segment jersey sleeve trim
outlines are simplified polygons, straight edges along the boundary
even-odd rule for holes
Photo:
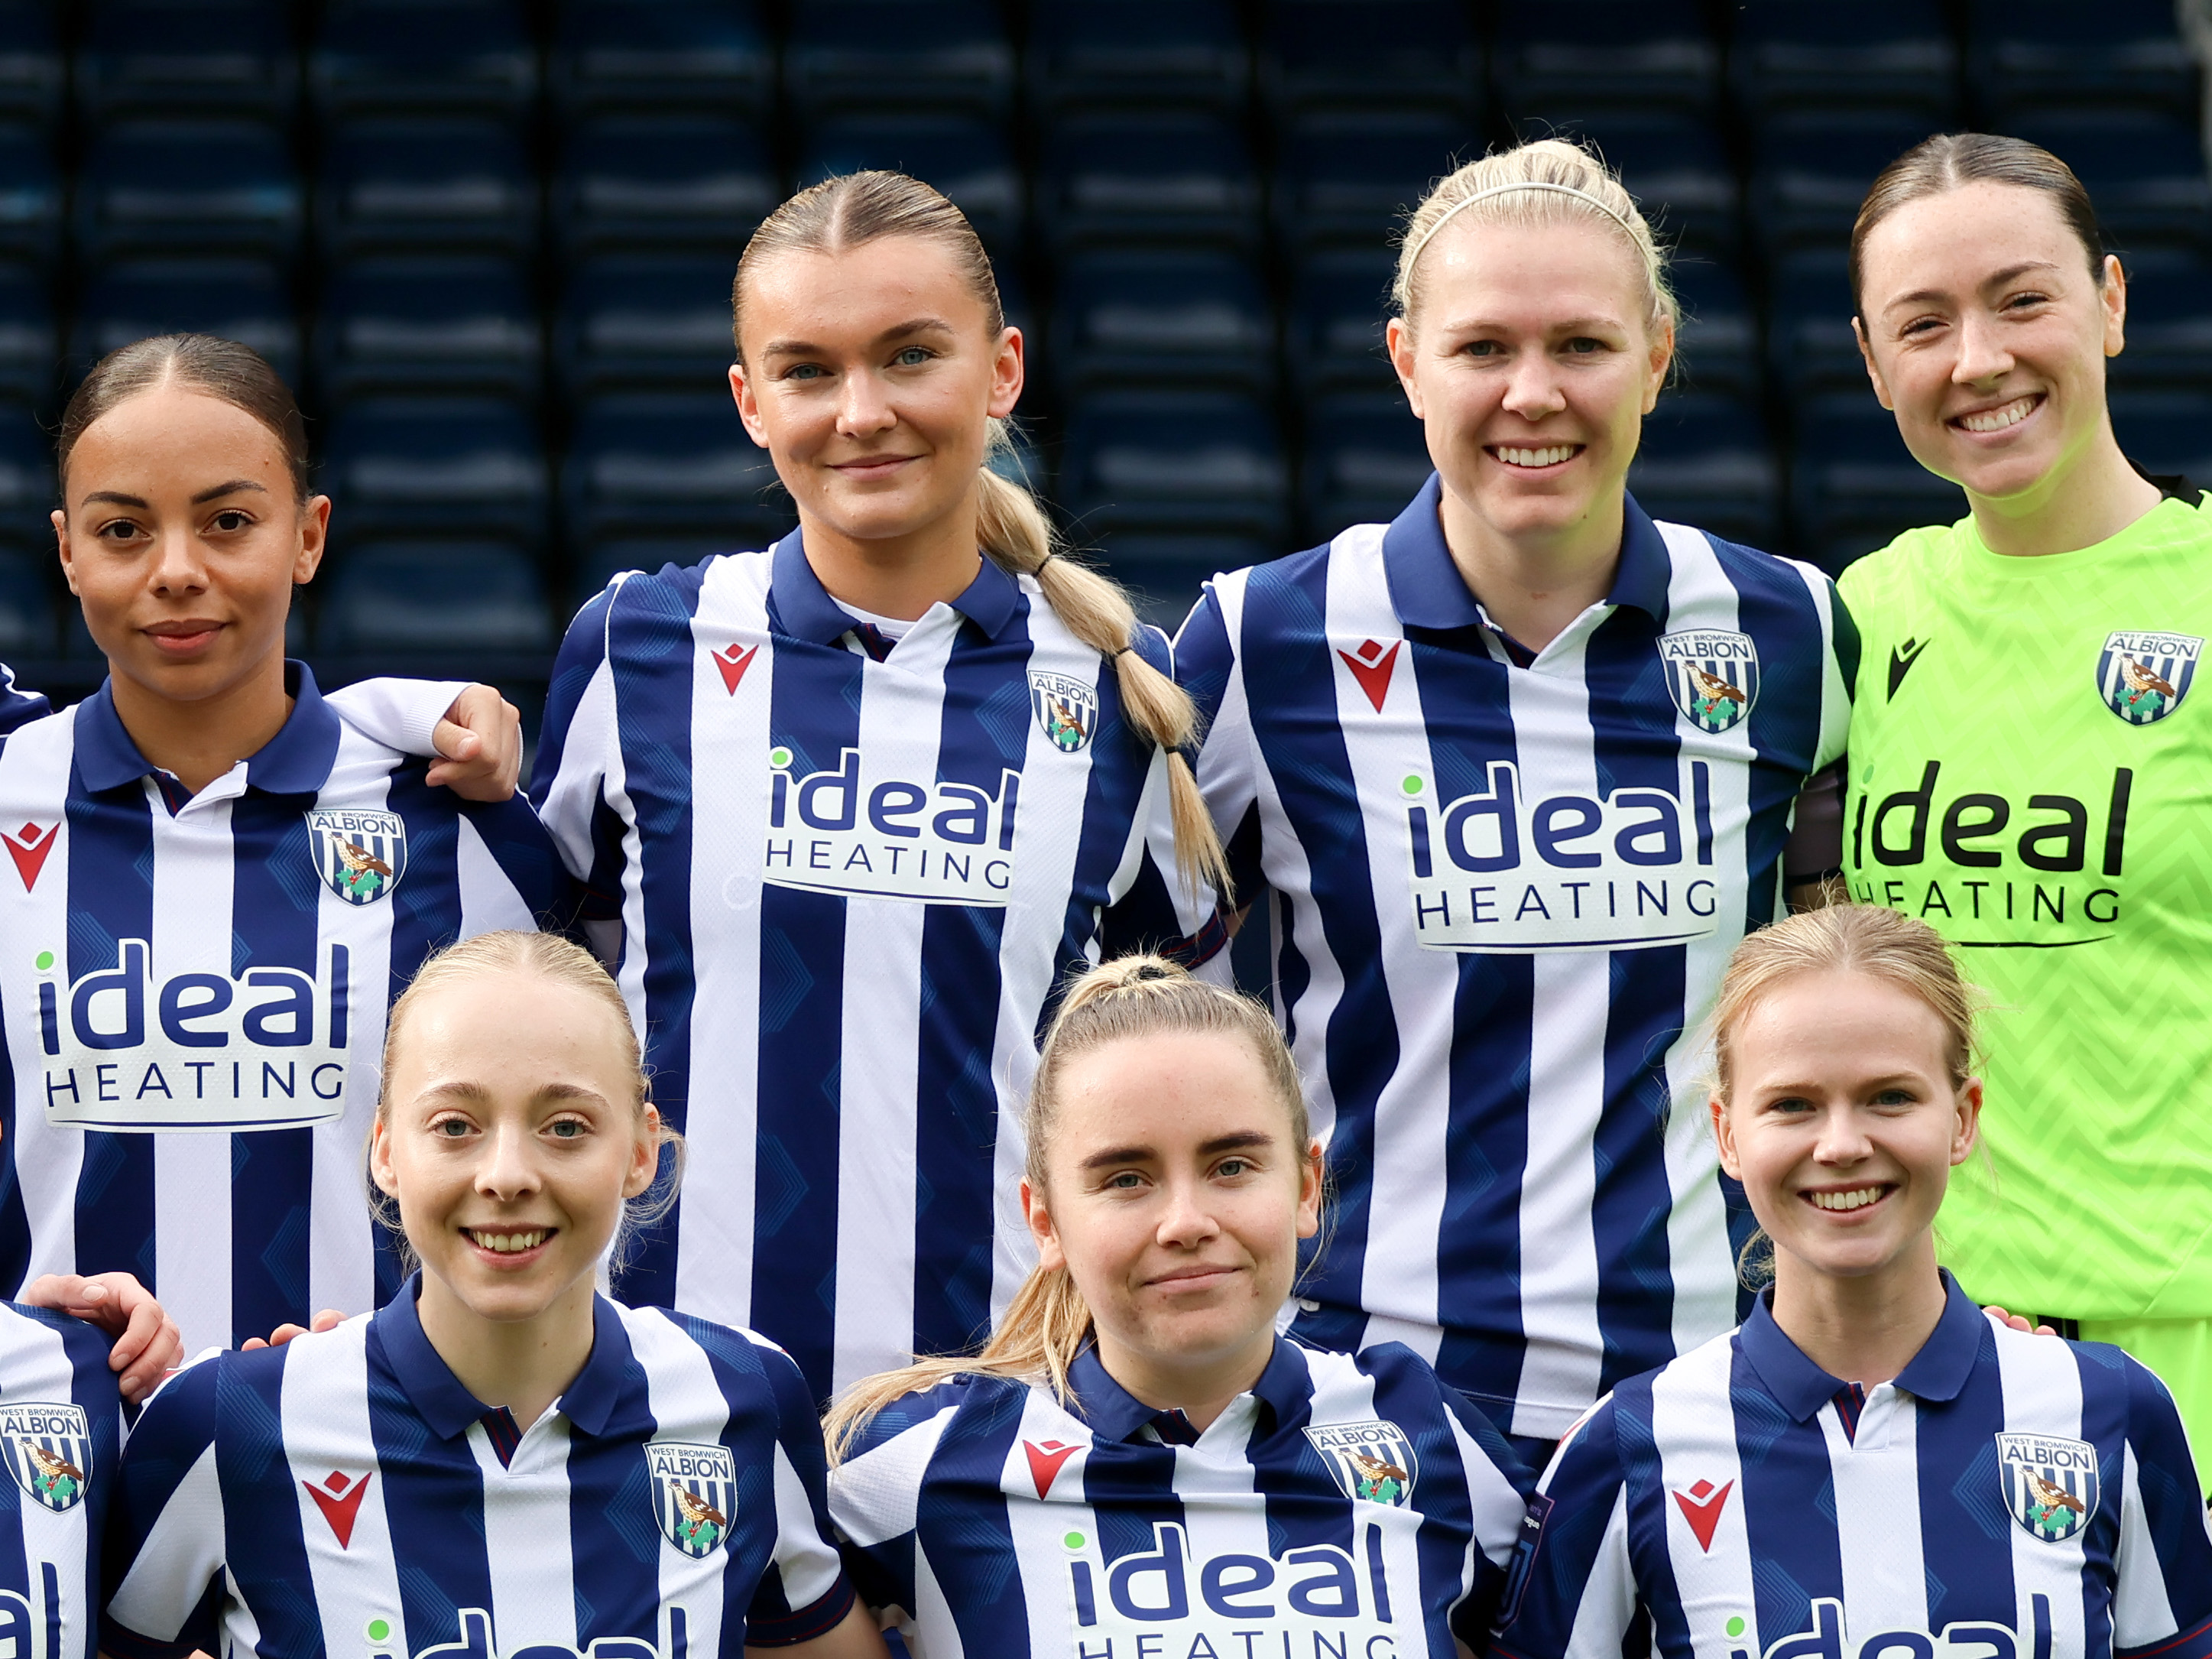
[[[834,1630],[847,1617],[857,1597],[849,1579],[841,1571],[830,1590],[806,1607],[766,1620],[747,1620],[744,1644],[748,1646],[783,1647],[817,1638]],[[171,1655],[149,1655],[144,1659],[171,1659]],[[139,1656],[121,1656],[118,1659],[142,1659]]]

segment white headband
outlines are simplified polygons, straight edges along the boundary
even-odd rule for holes
[[[1564,194],[1586,203],[1620,223],[1642,249],[1643,240],[1625,216],[1591,194],[1571,186],[1551,183],[1530,181],[1503,184],[1482,190],[1460,200],[1437,217],[1407,251],[1404,266],[1408,274],[1428,242],[1462,210],[1487,198],[1515,191],[1537,191]]]

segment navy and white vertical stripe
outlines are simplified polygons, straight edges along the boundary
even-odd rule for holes
[[[1533,1503],[1516,1572],[1518,1598],[1492,1647],[1506,1659],[1617,1659],[1628,1642],[1671,1659],[1978,1658],[2102,1659],[2113,1655],[2201,1659],[2212,1653],[2212,1540],[2185,1436],[2171,1396],[2154,1376],[2115,1347],[2031,1335],[1994,1325],[1952,1284],[1938,1328],[1901,1374],[1856,1396],[1790,1341],[1761,1298],[1743,1328],[1616,1390],[1564,1444]]]
[[[0,1018],[7,1058],[0,1088],[0,1282],[12,1291],[43,1272],[131,1272],[159,1294],[192,1346],[229,1344],[325,1306],[369,1308],[396,1282],[388,1249],[363,1203],[362,1149],[371,1119],[386,1006],[429,951],[457,937],[501,927],[530,927],[557,902],[567,877],[526,801],[476,806],[424,784],[422,767],[358,732],[322,700],[304,665],[291,665],[292,714],[263,750],[191,797],[138,754],[105,688],[82,704],[17,729],[0,750]]]
[[[790,1349],[820,1395],[922,1352],[954,1350],[981,1338],[1026,1270],[1028,1238],[1012,1197],[1024,1157],[1017,1120],[1055,984],[1117,939],[1182,939],[1212,912],[1176,882],[1164,758],[1124,721],[1115,672],[1054,616],[1033,580],[1012,578],[988,560],[967,591],[919,618],[880,661],[849,644],[857,623],[820,586],[796,532],[774,549],[619,580],[573,624],[555,672],[535,786],[543,813],[601,916],[621,922],[620,981],[645,1044],[658,1104],[690,1141],[686,1193],[672,1218],[643,1240],[616,1290],[628,1302],[683,1306],[760,1329]],[[1147,632],[1139,647],[1164,670],[1165,640]]]
[[[750,1335],[658,1310],[628,1311],[597,1297],[593,1346],[584,1369],[545,1415],[502,1440],[489,1411],[458,1382],[422,1329],[413,1279],[383,1310],[279,1348],[210,1357],[165,1384],[133,1431],[114,1502],[105,1650],[122,1659],[175,1659],[196,1649],[210,1653],[460,1659],[591,1654],[593,1659],[738,1659],[744,1648],[786,1645],[826,1633],[849,1612],[853,1595],[828,1534],[821,1443],[811,1396],[787,1356]]]
[[[1646,517],[1632,501],[1613,589],[1522,665],[1469,592],[1443,541],[1435,478],[1394,524],[1352,527],[1328,546],[1214,580],[1176,641],[1177,671],[1208,721],[1199,775],[1243,890],[1261,873],[1276,896],[1275,989],[1340,1187],[1332,1238],[1297,1330],[1332,1347],[1406,1340],[1512,1434],[1554,1438],[1612,1383],[1730,1327],[1737,1315],[1729,1217],[1709,1134],[1684,1103],[1704,1067],[1698,1029],[1737,940],[1778,914],[1781,854],[1802,781],[1843,750],[1856,636],[1819,572]]]
[[[1280,1338],[1263,1376],[1200,1434],[1178,1413],[1157,1413],[1121,1389],[1091,1350],[1072,1369],[1073,1401],[1062,1406],[1044,1385],[972,1374],[892,1403],[831,1475],[831,1505],[860,1591],[872,1607],[892,1609],[916,1659],[1184,1659],[1192,1655],[1261,1659],[1447,1659],[1481,1644],[1522,1518],[1527,1476],[1488,1420],[1408,1350],[1387,1344],[1357,1357],[1319,1352]]]
[[[88,1324],[43,1310],[0,1304],[0,1650],[20,1659],[93,1659],[99,1648],[103,1536],[122,1439],[122,1403],[108,1358],[109,1339]]]

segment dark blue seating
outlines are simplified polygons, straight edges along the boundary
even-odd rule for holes
[[[1729,267],[1693,258],[1677,258],[1669,273],[1683,315],[1677,337],[1676,375],[1686,390],[1753,395],[1760,385],[1758,319],[1741,281]]]
[[[617,386],[663,386],[706,392],[718,386],[734,357],[730,296],[732,267],[726,258],[695,256],[602,255],[585,260],[573,269],[555,325],[554,346],[558,373],[571,396]]]
[[[463,117],[374,117],[341,123],[329,134],[317,204],[319,234],[327,252],[337,256],[381,250],[477,251],[524,256],[534,251],[538,241],[538,190],[537,176],[520,134],[511,122],[487,118]]]
[[[550,57],[550,88],[564,118],[609,109],[662,113],[676,107],[699,108],[720,114],[756,117],[765,114],[775,96],[775,56],[752,0],[563,0]]]
[[[784,60],[784,88],[803,114],[817,115],[830,109],[951,108],[1000,119],[1012,109],[1015,58],[996,7],[981,0],[794,0]]]
[[[2195,123],[2147,112],[2082,112],[2023,116],[2010,131],[2043,146],[2067,162],[2090,192],[2100,225],[2111,242],[2124,249],[2153,243],[2200,247],[2212,241],[2212,184],[2207,181],[2203,141]]]
[[[2107,376],[2116,387],[2199,386],[2212,385],[2212,263],[2201,256],[2175,255],[2154,250],[2142,255],[2130,254],[2125,262],[2128,288],[2124,351],[2107,362]]]
[[[543,346],[535,299],[517,262],[494,257],[458,255],[373,258],[346,263],[331,273],[315,330],[319,382],[325,395],[349,397],[371,390],[481,390],[534,398],[541,385]]]
[[[1323,397],[1307,406],[1301,484],[1305,539],[1329,538],[1352,524],[1389,522],[1404,509],[1433,471],[1422,423],[1413,416],[1402,392],[1363,392]]]
[[[1310,106],[1432,108],[1444,111],[1471,125],[1480,121],[1483,106],[1483,59],[1468,9],[1452,0],[1265,0],[1261,16],[1259,74],[1264,94],[1279,113]]]
[[[28,404],[0,404],[0,544],[11,544],[28,550],[49,569],[54,559],[54,534],[47,517],[56,500],[52,444]]]
[[[0,252],[45,261],[54,258],[60,246],[64,183],[56,167],[52,143],[44,125],[27,121],[0,123]]]
[[[1713,110],[1718,96],[1720,56],[1697,0],[1583,0],[1573,6],[1511,6],[1502,9],[1493,44],[1493,69],[1499,97],[1514,117],[1556,107],[1668,109],[1702,114]]]
[[[40,268],[24,261],[0,261],[0,398],[31,405],[42,402],[54,392],[57,380],[58,337],[47,275]]]
[[[721,392],[612,393],[587,398],[578,413],[562,475],[563,519],[568,536],[588,546],[625,537],[718,538],[725,547],[759,544],[789,524],[790,509],[767,453],[751,442],[725,388]]]
[[[1279,546],[1289,530],[1285,493],[1289,474],[1273,414],[1261,400],[1228,393],[1108,391],[1080,400],[1071,416],[1060,495],[1083,535],[1128,532],[1244,536]]]
[[[534,561],[511,545],[495,541],[427,539],[350,543],[334,561],[337,568],[321,580],[317,643],[322,651],[333,653],[368,653],[402,657],[447,653],[468,659],[485,653],[541,653],[554,645],[554,625],[542,578]]]
[[[298,94],[298,58],[289,8],[276,0],[94,0],[74,64],[80,106],[100,119],[126,112],[255,114],[273,119],[289,118]]]
[[[517,401],[491,398],[371,397],[343,404],[330,424],[324,483],[336,503],[337,522],[347,540],[395,533],[442,537],[492,535],[533,547],[544,539],[547,500],[546,471],[537,422]]]
[[[1753,233],[1772,251],[1807,245],[1840,246],[1846,243],[1863,194],[1883,167],[1931,134],[1933,124],[1885,111],[1816,112],[1779,115],[1762,125],[1755,135],[1749,218]]]
[[[64,61],[58,24],[62,9],[49,0],[0,0],[0,118],[49,121],[58,112],[65,82]]]
[[[1961,490],[1924,470],[1913,459],[1897,432],[1894,417],[1864,393],[1813,398],[1797,409],[1791,477],[1792,509],[1799,556],[1810,558],[1834,574],[1856,556],[1881,547],[1909,527],[1954,522],[1967,511]]]
[[[1251,390],[1265,389],[1274,380],[1274,311],[1252,262],[1232,254],[1209,252],[1097,252],[1077,254],[1061,268],[1054,329],[1052,365],[1067,388],[1081,388],[1108,381],[1222,385]]]
[[[552,193],[556,234],[571,253],[681,247],[714,248],[734,253],[778,200],[780,183],[758,129],[745,122],[708,116],[604,116],[582,124],[568,140]]]
[[[271,261],[239,258],[135,258],[114,262],[94,274],[79,301],[70,333],[69,354],[72,375],[81,374],[102,356],[142,337],[179,331],[203,332],[239,341],[258,350],[287,381],[296,385],[301,362],[300,325],[287,273]]]
[[[2183,475],[2200,487],[2212,484],[2212,395],[2201,389],[2163,391],[2115,390],[2109,401],[2114,433],[2124,453],[2145,471],[2156,476]]]
[[[1408,112],[1328,111],[1308,113],[1293,121],[1281,136],[1279,163],[1272,198],[1275,216],[1285,240],[1294,246],[1328,241],[1373,245],[1397,228],[1433,183],[1482,149],[1477,133],[1450,115],[1419,110]]]
[[[1566,116],[1521,125],[1524,138],[1555,134],[1583,141],[1622,173],[1624,181],[1663,243],[1688,248],[1732,262],[1740,256],[1741,193],[1735,167],[1714,124],[1669,112],[1629,110]]]
[[[1968,85],[1985,125],[1999,131],[2018,118],[2068,104],[2146,111],[2156,109],[2185,119],[2197,112],[2197,68],[2179,37],[2171,0],[1971,0],[1967,6]]]
[[[330,115],[373,111],[477,112],[514,118],[531,106],[538,90],[538,52],[521,0],[332,0],[309,61],[309,81],[319,105]]]
[[[1940,0],[1856,0],[1850,7],[1806,3],[1802,0],[1739,0],[1732,8],[1729,82],[1746,107],[1760,114],[1815,105],[1898,107],[1942,125],[1954,119],[1958,104],[1959,53]]]
[[[1116,532],[1088,539],[1085,552],[1127,590],[1139,618],[1174,637],[1200,598],[1203,585],[1215,574],[1252,566],[1290,550],[1279,542],[1237,536]]]
[[[14,661],[46,654],[55,649],[56,621],[52,587],[47,574],[53,562],[50,532],[43,555],[16,545],[0,550],[0,653]]]
[[[1026,62],[1030,94],[1037,106],[1053,112],[1079,105],[1113,106],[1163,103],[1178,108],[1210,107],[1233,113],[1242,103],[1250,79],[1249,57],[1235,7],[1227,0],[1052,0],[1032,9]]]
[[[117,122],[94,136],[78,174],[76,194],[76,227],[81,249],[98,258],[128,251],[197,252],[237,251],[288,259],[296,254],[305,207],[288,144],[276,127],[258,121],[211,119],[134,119]]]
[[[801,154],[798,182],[803,185],[835,175],[878,168],[904,173],[932,185],[959,206],[986,245],[998,250],[1016,246],[1023,232],[1024,198],[1023,179],[1001,125],[970,117],[924,113],[914,115],[836,117],[821,122],[808,135]]]
[[[1036,211],[1056,242],[1200,241],[1247,247],[1256,244],[1260,229],[1260,187],[1243,133],[1229,121],[1199,114],[1074,116],[1056,125],[1047,136],[1036,183]]]
[[[1825,392],[1867,393],[1868,381],[1850,320],[1855,310],[1844,252],[1840,249],[1806,249],[1790,253],[1778,261],[1769,280],[1768,369],[1777,385],[1793,398]]]
[[[1756,403],[1740,398],[1670,391],[1644,422],[1641,441],[1629,476],[1629,488],[1640,506],[1655,518],[1694,526],[1732,540],[1765,549],[1776,545],[1781,534],[1781,478],[1776,453]]]
[[[1397,383],[1384,348],[1384,323],[1391,310],[1390,289],[1395,265],[1395,254],[1384,246],[1329,249],[1305,256],[1295,269],[1285,321],[1285,357],[1291,380],[1308,392],[1330,388],[1393,389]]]

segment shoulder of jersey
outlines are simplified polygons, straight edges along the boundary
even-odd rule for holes
[[[95,1325],[58,1311],[12,1302],[0,1304],[0,1347],[9,1347],[50,1331],[59,1337],[64,1351],[74,1361],[89,1357],[104,1360],[111,1345],[111,1339]]]
[[[764,562],[772,558],[773,548],[713,554],[690,566],[667,563],[656,571],[630,570],[613,573],[601,593],[611,603],[652,605],[663,596],[672,594],[694,601],[716,568],[726,562]]]
[[[1955,526],[1930,526],[1905,532],[1887,545],[1853,562],[1838,580],[1838,589],[1863,629],[1867,620],[1860,610],[1896,602],[1940,580],[1953,548]]]

